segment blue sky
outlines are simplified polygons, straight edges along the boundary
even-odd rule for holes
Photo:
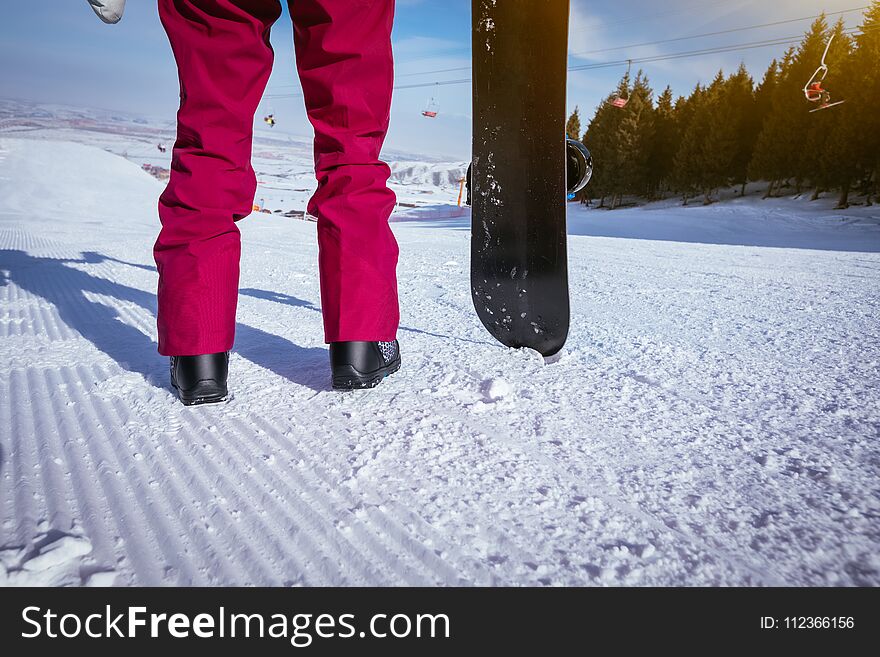
[[[176,108],[178,92],[174,62],[157,14],[155,1],[130,0],[122,23],[110,27],[99,22],[83,0],[56,2],[20,2],[6,6],[0,32],[0,96],[122,110],[170,121]],[[867,4],[866,0],[669,0],[661,4],[654,0],[572,0],[569,65],[591,64],[796,36],[808,29],[809,20],[699,39],[634,47],[638,44],[803,17],[855,8]],[[470,0],[398,0],[394,36],[398,84],[429,83],[470,77],[468,70],[427,74],[423,72],[470,66]],[[395,92],[388,146],[410,152],[466,158],[470,148],[470,88],[468,83],[430,88],[400,89]],[[698,82],[711,79],[720,67],[730,72],[743,60],[755,77],[760,77],[772,57],[781,55],[786,46],[778,46],[642,64],[657,91],[669,83],[676,93],[685,94]],[[286,12],[271,33],[277,59],[267,92],[262,111],[274,110],[279,122],[276,131],[310,135],[294,69],[290,20]],[[569,110],[577,104],[588,117],[625,71],[625,65],[572,73],[569,77]],[[436,95],[441,116],[432,121],[419,115],[430,96]],[[860,11],[843,14],[850,27],[859,24]]]

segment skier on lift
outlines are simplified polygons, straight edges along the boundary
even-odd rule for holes
[[[829,72],[829,68],[826,63],[826,58],[831,45],[834,39],[833,33],[828,41],[822,57],[820,65],[805,86],[803,90],[805,96],[808,101],[815,103],[819,103],[819,106],[811,111],[811,113],[841,104],[846,101],[831,102],[831,94],[824,86],[824,82]]]

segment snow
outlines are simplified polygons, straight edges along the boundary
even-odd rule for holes
[[[114,571],[104,572],[91,572],[85,557],[92,552],[92,544],[83,536],[67,535],[55,530],[37,532],[30,545],[25,547],[7,547],[0,550],[0,586],[15,586],[112,585],[116,575]]]
[[[485,395],[488,401],[495,402],[509,396],[512,392],[512,387],[507,381],[502,378],[494,378],[487,381],[485,387]]]
[[[655,203],[621,212],[591,211],[576,211],[570,214],[569,229],[570,234],[711,244],[867,252],[880,252],[880,243],[877,239],[879,208],[854,207],[845,211],[832,210],[833,201],[830,197],[811,203],[802,198],[776,198],[759,201],[749,196],[706,207],[697,204],[683,207],[678,199]]]
[[[329,389],[326,346],[322,343],[314,223],[258,213],[241,223],[244,249],[236,347],[231,364],[233,398],[225,405],[185,409],[167,387],[167,362],[155,352],[155,274],[150,251],[156,231],[155,203],[163,184],[117,154],[139,139],[126,133],[43,126],[0,137],[0,584],[105,585],[257,584],[288,585],[878,585],[878,500],[880,209],[831,210],[831,200],[756,200],[682,208],[671,202],[609,212],[570,207],[572,328],[566,348],[552,361],[495,344],[476,319],[470,300],[468,214],[454,207],[457,186],[434,186],[432,161],[414,169],[415,181],[394,184],[422,206],[401,211],[393,225],[400,243],[403,369],[372,392],[336,393]],[[284,187],[272,198],[286,210],[301,209],[307,195],[307,143],[259,143],[258,176]]]

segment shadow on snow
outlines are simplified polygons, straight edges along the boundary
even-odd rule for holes
[[[168,388],[167,359],[158,354],[155,342],[141,331],[121,320],[117,309],[87,298],[87,293],[107,296],[136,305],[155,316],[157,303],[155,294],[91,275],[70,265],[95,264],[105,261],[117,262],[153,271],[152,267],[119,261],[94,252],[88,252],[78,259],[62,259],[32,256],[20,250],[0,250],[0,269],[7,271],[0,285],[11,283],[46,300],[56,308],[62,321],[116,361],[124,369],[142,375],[149,382],[159,388]],[[302,347],[286,339],[239,322],[236,326],[236,354],[289,380],[317,391],[330,390],[327,349]]]

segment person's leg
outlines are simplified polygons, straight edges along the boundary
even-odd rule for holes
[[[395,195],[386,185],[391,169],[378,158],[388,128],[393,82],[391,36],[394,0],[288,0],[293,21],[297,65],[309,118],[315,130],[315,160],[318,188],[309,205],[309,212],[317,217],[322,304],[326,342],[355,341],[394,341],[399,321],[396,273],[398,246],[387,221],[395,203]]]
[[[169,39],[177,63],[180,82],[180,108],[169,182],[158,203],[162,229],[153,250],[159,274],[158,303],[159,353],[171,356],[210,354],[229,350],[233,344],[239,275],[240,234],[234,222],[250,214],[257,182],[250,163],[254,116],[271,70],[273,58],[268,31],[281,12],[280,0],[159,0],[159,15]]]

